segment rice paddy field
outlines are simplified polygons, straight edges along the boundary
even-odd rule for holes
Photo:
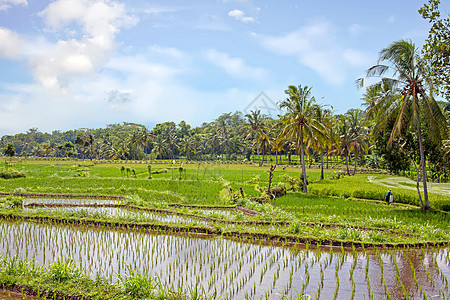
[[[227,164],[211,163],[173,164],[121,163],[81,161],[13,161],[6,167],[25,173],[26,177],[0,181],[0,286],[7,291],[0,295],[0,299],[13,297],[10,292],[47,299],[448,299],[450,272],[450,216],[444,209],[450,202],[445,184],[432,184],[430,198],[434,211],[422,211],[416,206],[415,181],[385,174],[361,174],[334,180],[336,171],[326,172],[326,180],[319,180],[320,172],[316,169],[307,170],[310,194],[303,194],[296,190],[299,168],[278,166],[273,174],[272,187],[286,187],[288,194],[271,200],[263,196],[269,181],[269,166],[260,167],[249,164]],[[396,201],[389,205],[382,201],[387,189],[392,189]]]

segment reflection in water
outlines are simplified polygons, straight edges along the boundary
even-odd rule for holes
[[[24,212],[41,212],[64,213],[71,214],[78,217],[85,217],[89,216],[93,217],[102,218],[109,217],[120,218],[136,222],[149,222],[154,221],[167,223],[200,224],[205,224],[206,222],[199,219],[176,215],[150,212],[114,207],[72,207],[69,206],[65,207],[39,207],[41,208],[32,207],[23,209]]]
[[[176,289],[200,284],[208,295],[222,295],[222,299],[243,299],[247,294],[252,298],[282,299],[282,295],[296,295],[304,293],[314,298],[329,299],[336,295],[337,299],[370,299],[385,299],[388,292],[392,299],[415,298],[423,298],[423,292],[430,296],[442,294],[449,295],[447,280],[450,276],[449,248],[429,249],[352,251],[326,247],[310,250],[285,248],[253,243],[246,243],[217,238],[198,238],[160,234],[151,234],[147,232],[117,230],[105,228],[99,230],[83,227],[58,226],[26,222],[16,223],[1,222],[0,227],[0,253],[7,257],[16,256],[47,265],[60,257],[71,258],[92,276],[99,274],[117,281],[117,274],[124,273],[126,264],[146,274],[159,277],[162,281]]]
[[[120,201],[116,200],[93,199],[89,199],[67,198],[24,198],[22,201],[24,205],[26,205],[32,203],[37,203],[50,204],[54,203],[61,204],[76,204],[80,205],[93,204],[120,204]]]

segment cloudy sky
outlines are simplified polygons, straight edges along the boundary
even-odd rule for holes
[[[383,0],[371,1],[349,0],[294,1],[216,0],[161,0],[155,1],[133,0],[59,0],[55,1],[25,0],[0,0],[0,135],[13,134],[35,127],[42,131],[105,127],[106,123],[137,122],[151,127],[160,122],[184,120],[193,125],[211,121],[224,112],[245,111],[259,107],[265,113],[277,113],[269,107],[284,98],[284,91],[289,84],[313,86],[312,93],[320,103],[331,105],[337,113],[343,113],[350,108],[360,107],[362,91],[358,91],[354,82],[367,68],[376,63],[379,51],[395,40],[410,37],[419,47],[428,35],[429,24],[416,12],[426,0]],[[447,15],[450,10],[450,4],[445,0],[440,9]]]

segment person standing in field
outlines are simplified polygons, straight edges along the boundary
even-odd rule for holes
[[[391,191],[391,190],[390,188],[386,195],[385,201],[389,204],[393,202],[393,195]]]

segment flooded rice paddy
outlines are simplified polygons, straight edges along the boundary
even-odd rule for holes
[[[117,207],[85,207],[81,206],[77,207],[71,207],[50,207],[40,208],[32,207],[23,209],[24,212],[33,212],[38,213],[40,212],[63,213],[80,217],[90,217],[105,218],[112,217],[118,219],[123,219],[136,222],[156,222],[180,224],[190,224],[194,225],[199,224],[205,224],[206,222],[198,219],[178,215],[161,213],[140,211]]]
[[[47,265],[60,258],[71,258],[91,276],[102,275],[116,282],[118,274],[125,273],[127,265],[144,274],[158,277],[164,284],[177,290],[197,286],[206,294],[224,299],[244,299],[246,295],[253,299],[281,299],[284,295],[295,298],[299,295],[305,294],[317,299],[385,299],[422,298],[426,296],[441,299],[449,295],[450,263],[450,252],[448,248],[409,249],[364,249],[360,250],[324,247],[313,249],[281,247],[257,242],[234,241],[217,237],[203,237],[131,230],[123,230],[107,228],[96,229],[84,226],[68,226],[29,222],[14,222],[0,221],[0,254],[6,257],[15,256]]]
[[[121,204],[121,201],[115,200],[94,199],[90,199],[64,198],[24,198],[23,197],[22,202],[24,206],[34,203],[45,204],[63,204],[86,205],[116,205]]]

